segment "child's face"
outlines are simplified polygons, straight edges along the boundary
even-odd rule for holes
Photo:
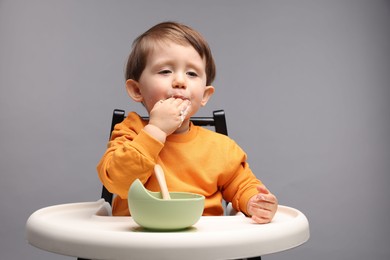
[[[157,44],[148,56],[145,68],[138,82],[131,80],[127,82],[128,93],[137,101],[142,102],[149,113],[157,102],[172,97],[184,99],[188,99],[191,103],[190,111],[188,111],[188,115],[190,116],[196,113],[200,107],[205,105],[214,91],[213,86],[206,86],[205,60],[201,58],[195,49],[191,45],[184,46],[171,42]],[[135,98],[130,94],[129,87],[133,88],[131,92],[139,92],[139,97]]]

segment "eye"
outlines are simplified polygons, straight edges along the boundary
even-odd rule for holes
[[[197,77],[198,75],[196,72],[190,71],[186,73],[188,74],[186,75],[189,75],[191,77]]]
[[[160,71],[159,70],[158,74],[166,75],[171,73],[171,71],[167,69],[165,69]]]

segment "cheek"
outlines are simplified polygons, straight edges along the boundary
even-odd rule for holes
[[[202,107],[202,97],[200,95],[196,95],[198,96],[192,98],[191,101],[191,113],[193,110],[195,114],[197,110],[201,107]]]
[[[155,79],[151,79],[141,84],[141,90],[143,90],[144,94],[150,96],[150,97],[154,96],[158,96],[161,95],[166,92],[167,86],[165,85],[168,85],[160,80]]]
[[[198,90],[194,92],[193,91],[192,97],[194,101],[195,102],[199,104],[202,102],[204,93],[203,88],[202,90]]]
[[[153,108],[154,104],[153,98],[148,91],[144,89],[140,89],[140,90],[142,97],[142,104],[144,105],[148,112]]]

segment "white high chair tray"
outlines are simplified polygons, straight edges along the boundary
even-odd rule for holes
[[[203,217],[192,227],[186,230],[171,232],[155,232],[143,229],[136,224],[131,217],[116,217],[110,216],[111,209],[110,205],[102,200],[94,202],[75,203],[52,206],[38,210],[31,215],[26,224],[26,236],[29,243],[34,246],[55,253],[83,258],[96,259],[167,259],[171,260],[180,259],[229,259],[251,257],[273,253],[285,250],[301,245],[309,239],[309,224],[304,214],[293,208],[280,205],[272,222],[264,225],[254,224],[251,219],[243,215],[231,216]]]

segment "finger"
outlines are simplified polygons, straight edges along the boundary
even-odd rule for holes
[[[261,200],[268,203],[273,204],[277,204],[277,202],[278,202],[276,197],[272,194],[263,194],[265,195],[261,195]]]
[[[160,100],[156,102],[155,105],[156,106],[161,105],[164,101],[165,100]]]
[[[268,220],[268,222],[272,219],[273,215],[272,211],[270,211],[265,209],[257,208],[253,208],[252,211],[252,218],[255,218],[264,220]],[[256,222],[258,222],[257,220]]]
[[[263,183],[262,185],[257,186],[257,189],[259,193],[269,194],[270,192]]]
[[[182,105],[186,107],[191,105],[191,101],[187,100],[181,100],[183,101],[182,104]]]
[[[187,100],[181,104],[181,114],[185,116],[188,114],[191,104],[191,102]]]
[[[260,201],[262,202],[252,202],[251,206],[253,210],[261,210],[272,211],[275,206],[274,205],[274,204],[264,201]]]
[[[185,100],[184,100],[180,98],[170,97],[172,98],[167,99],[169,100],[173,103],[178,105],[182,104]]]
[[[171,97],[164,100],[169,104],[177,104],[179,100],[175,99],[177,98]]]
[[[260,193],[256,195],[254,199],[254,202],[258,202],[256,203],[263,202],[274,203],[276,198],[271,194],[264,194]]]
[[[258,224],[266,224],[270,222],[270,219],[267,219],[256,216],[252,216],[252,220],[256,222]]]

